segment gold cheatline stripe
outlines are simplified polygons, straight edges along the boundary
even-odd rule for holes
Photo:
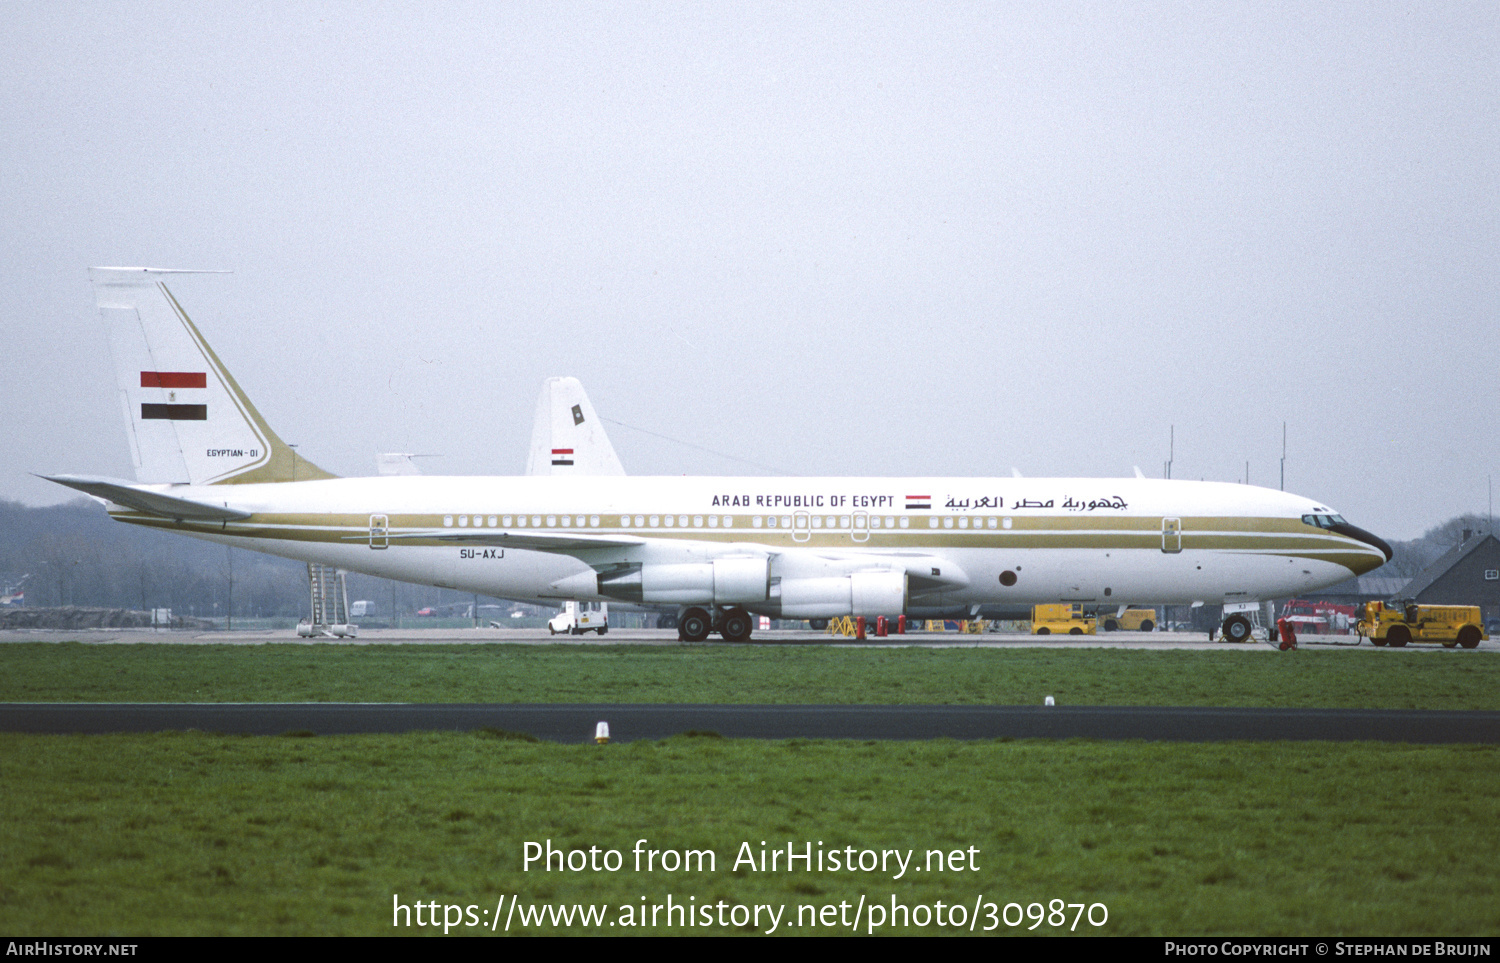
[[[854,541],[849,530],[811,530],[807,539],[797,540],[790,529],[710,529],[526,528],[450,527],[390,524],[385,531],[393,546],[463,547],[462,542],[479,540],[452,538],[453,534],[473,532],[527,536],[533,532],[564,538],[572,534],[631,535],[678,541],[759,541],[781,547],[832,548],[900,548],[916,536],[923,536],[922,547],[1011,550],[1038,549],[1073,550],[1083,549],[1160,550],[1161,542],[1159,530],[1070,532],[957,529],[883,529],[871,531],[869,540]],[[267,515],[263,524],[253,520],[238,522],[182,522],[134,512],[120,512],[113,516],[122,521],[170,530],[282,541],[362,544],[370,538],[367,515]],[[1308,533],[1287,537],[1258,529],[1234,533],[1186,531],[1182,536],[1183,551],[1235,551],[1243,554],[1282,555],[1336,562],[1352,568],[1349,561],[1364,562],[1376,551],[1360,552],[1340,537]],[[520,545],[516,548],[545,551],[542,547]],[[297,523],[299,519],[318,520],[321,524]],[[620,547],[600,545],[600,552]],[[419,532],[429,537],[409,537]]]

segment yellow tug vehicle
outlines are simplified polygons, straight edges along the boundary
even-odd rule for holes
[[[1076,635],[1095,635],[1097,631],[1097,619],[1084,613],[1079,603],[1065,604],[1040,604],[1033,607],[1032,634],[1039,635],[1061,634]]]
[[[1424,644],[1441,644],[1449,649],[1459,645],[1472,650],[1489,637],[1484,629],[1480,608],[1476,606],[1436,605],[1418,605],[1412,600],[1398,600],[1390,602],[1372,601],[1365,604],[1364,615],[1355,625],[1359,637],[1367,637],[1377,646],[1403,647],[1411,643]]]

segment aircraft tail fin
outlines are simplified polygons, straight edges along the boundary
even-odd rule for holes
[[[215,484],[299,481],[336,477],[298,455],[271,430],[164,284],[165,276],[187,272],[142,268],[90,268],[90,276],[111,349],[138,482],[157,483]]]
[[[526,473],[532,475],[622,476],[626,474],[581,384],[575,377],[549,378],[544,384],[538,400]]]

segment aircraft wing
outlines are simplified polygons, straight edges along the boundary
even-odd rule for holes
[[[662,541],[645,536],[578,533],[484,529],[455,530],[443,528],[389,534],[390,541],[415,540],[434,540],[489,547],[506,547],[574,556],[590,550],[634,547]],[[841,571],[863,570],[873,565],[906,570],[913,596],[962,589],[970,584],[969,576],[959,565],[945,557],[919,552],[873,553],[853,551],[826,551],[782,548],[768,551],[768,555],[817,557],[823,565],[831,564]],[[741,544],[726,553],[737,556],[744,555],[745,547]],[[362,540],[367,536],[359,535],[350,538]]]
[[[241,520],[251,517],[251,512],[184,498],[137,486],[127,481],[102,477],[69,475],[39,477],[138,511],[170,518],[221,521]]]

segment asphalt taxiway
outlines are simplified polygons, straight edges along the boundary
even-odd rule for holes
[[[1452,711],[1176,707],[736,705],[604,704],[576,705],[432,704],[46,704],[0,704],[0,731],[61,734],[185,731],[262,735],[301,733],[318,735],[493,730],[528,735],[541,740],[569,743],[593,741],[599,721],[607,723],[611,740],[657,739],[696,733],[730,738],[887,740],[1029,738],[1176,741],[1268,740],[1433,743],[1500,743],[1500,711]]]

